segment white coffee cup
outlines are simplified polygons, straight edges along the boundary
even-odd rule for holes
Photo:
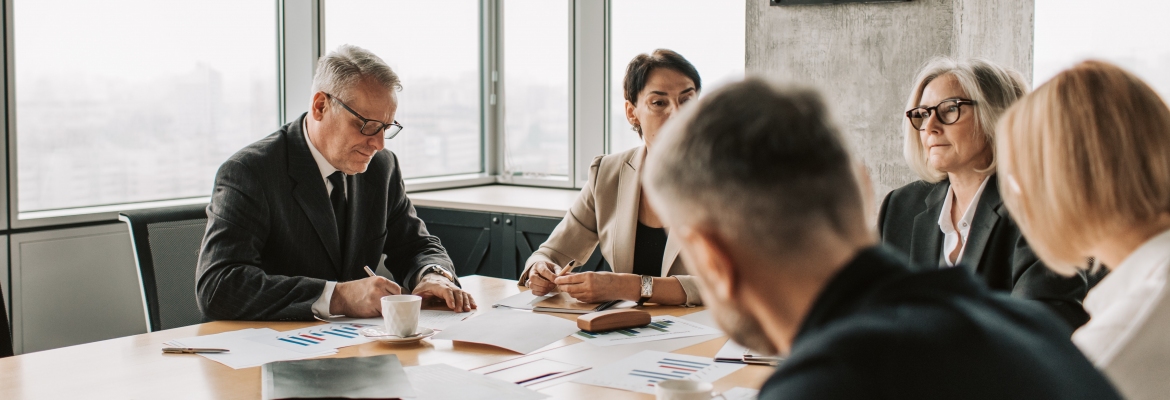
[[[386,332],[389,334],[401,337],[406,337],[413,336],[417,331],[421,308],[422,298],[416,295],[389,295],[381,298],[382,310]]]
[[[699,381],[678,379],[661,381],[656,384],[656,399],[661,400],[710,400],[714,398],[713,387],[712,383]]]

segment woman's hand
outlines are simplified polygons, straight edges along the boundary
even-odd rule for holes
[[[556,285],[552,282],[557,278],[556,274],[557,268],[555,264],[547,261],[539,261],[534,264],[529,272],[529,279],[526,285],[531,289],[532,293],[537,296],[542,296],[555,291]]]
[[[554,282],[559,289],[577,300],[588,303],[596,303],[618,299],[627,300],[636,300],[640,297],[641,289],[641,279],[639,275],[607,272],[583,272],[555,278]]]

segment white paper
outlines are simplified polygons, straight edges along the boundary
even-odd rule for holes
[[[715,356],[716,361],[721,362],[730,362],[743,363],[743,356],[748,353],[748,349],[729,339],[717,353]]]
[[[711,358],[700,357],[654,351],[643,351],[612,364],[592,369],[572,381],[580,383],[626,390],[650,394],[654,394],[656,383],[664,380],[679,379],[713,382],[745,366],[736,364],[717,363]]]
[[[535,400],[547,398],[548,396],[511,383],[470,372],[445,364],[432,364],[405,368],[406,373],[418,396],[411,400],[443,400],[448,399],[481,400],[509,399],[524,400]]]
[[[579,331],[575,333],[575,337],[587,343],[599,346],[608,346],[687,337],[720,334],[720,330],[669,315],[653,317],[650,324],[644,327],[621,329],[612,331],[595,333],[596,332]]]
[[[433,337],[435,339],[459,341],[486,344],[525,354],[529,353],[571,335],[579,329],[574,322],[566,319],[535,313],[502,309],[484,313],[452,325]]]
[[[359,333],[360,329],[372,326],[368,324],[346,323],[331,323],[282,332],[268,333],[251,336],[247,339],[256,343],[303,353],[317,353],[323,350],[335,349],[367,343],[373,341]]]
[[[741,387],[736,387],[722,393],[723,398],[726,400],[757,400],[758,391],[759,390]]]
[[[210,335],[173,340],[164,344],[175,347],[229,348],[229,353],[202,353],[198,355],[236,369],[255,367],[271,362],[278,361],[297,360],[335,354],[337,349],[328,348],[314,353],[298,352],[258,343],[247,338],[258,335],[272,335],[280,333],[267,327],[262,329],[246,329]]]
[[[522,310],[533,310],[536,304],[556,294],[557,293],[552,293],[541,296],[534,295],[531,290],[527,291],[524,291],[499,301],[493,305],[493,308],[501,307]]]
[[[450,325],[463,320],[474,314],[474,312],[466,312],[458,313],[446,310],[421,310],[420,315],[419,326],[430,328],[436,330],[442,330]],[[332,317],[325,320],[326,322],[341,323],[349,323],[373,325],[384,327],[384,321],[383,317],[369,318]]]

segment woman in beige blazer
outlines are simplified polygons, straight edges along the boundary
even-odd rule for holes
[[[578,199],[548,239],[528,260],[519,281],[531,287],[534,294],[541,295],[560,289],[578,300],[592,303],[619,299],[675,305],[696,305],[701,303],[696,284],[686,271],[679,257],[680,243],[667,235],[658,217],[642,195],[640,176],[643,160],[651,149],[659,129],[682,104],[697,97],[701,88],[701,80],[695,68],[682,56],[670,50],[658,49],[652,53],[638,55],[629,63],[624,81],[626,117],[646,145],[618,153],[596,157],[591,164],[588,181]],[[602,255],[615,272],[585,272],[557,277],[557,273],[571,262],[585,262],[599,244]]]

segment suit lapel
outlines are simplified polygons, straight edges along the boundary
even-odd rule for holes
[[[340,244],[332,209],[320,171],[307,146],[306,137],[302,129],[304,115],[299,119],[292,123],[287,132],[290,147],[288,151],[288,169],[290,177],[296,182],[293,189],[293,196],[309,220],[334,264],[333,266],[339,273],[342,260]]]
[[[996,176],[991,175],[980,197],[964,249],[960,262],[973,272],[978,272],[979,264],[984,253],[992,230],[998,221],[999,217],[998,211],[1002,206],[1002,200],[998,191]]]
[[[934,189],[929,193],[925,200],[926,204],[926,210],[916,216],[914,220],[911,247],[910,252],[911,266],[917,268],[936,269],[940,264],[941,247],[943,236],[937,222],[946,196],[949,191],[949,184],[944,182],[935,185]]]
[[[614,272],[629,273],[633,271],[633,257],[641,189],[639,182],[639,170],[645,151],[634,152],[633,157],[622,165],[618,177],[618,195],[615,210],[614,220],[619,224],[615,229],[614,252],[614,265],[611,266]]]

